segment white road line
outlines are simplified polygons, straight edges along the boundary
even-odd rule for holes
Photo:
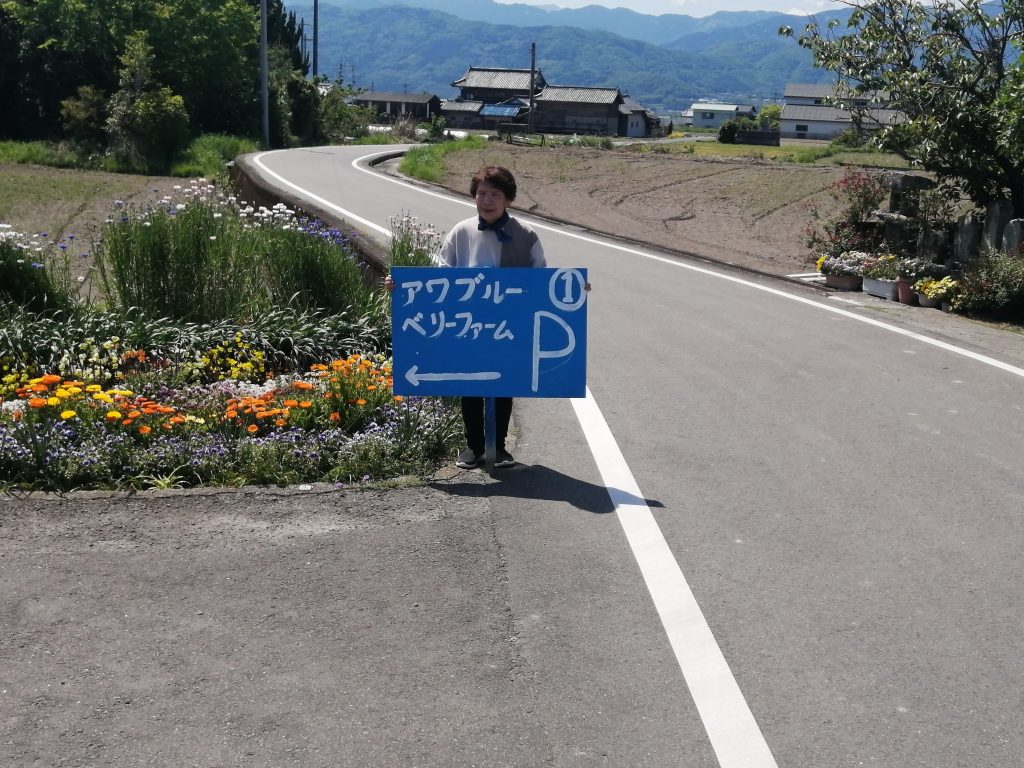
[[[383,227],[333,203],[290,181],[270,169],[263,163],[262,158],[267,155],[287,150],[274,150],[258,154],[254,159],[255,164],[259,166],[263,172],[272,177],[280,183],[300,193],[304,196],[327,208],[336,212],[346,219],[367,227],[387,237],[391,236],[390,230]]]
[[[777,764],[706,620],[599,408],[588,387],[586,396],[571,401],[616,511],[617,516],[633,552],[716,755],[722,768],[777,768]]]

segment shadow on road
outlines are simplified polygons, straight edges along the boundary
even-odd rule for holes
[[[429,484],[433,487],[452,494],[477,497],[498,495],[517,498],[560,501],[570,504],[578,509],[597,514],[613,513],[615,509],[609,494],[611,489],[575,478],[542,465],[527,465],[519,464],[512,468],[497,470],[489,482],[457,482]],[[626,503],[644,504],[652,508],[660,508],[664,506],[661,502],[642,498],[620,491],[615,492]]]

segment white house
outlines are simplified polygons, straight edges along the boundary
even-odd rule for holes
[[[689,110],[692,114],[692,127],[717,128],[727,121],[740,117],[756,117],[756,109],[751,105],[741,105],[710,102],[694,102]]]
[[[780,118],[780,137],[785,138],[830,140],[853,126],[853,117],[848,106],[863,111],[866,117],[861,126],[866,130],[876,129],[880,124],[891,124],[903,119],[900,112],[888,108],[888,93],[877,91],[852,97],[844,96],[837,98],[834,84],[788,84],[785,89],[783,106]]]

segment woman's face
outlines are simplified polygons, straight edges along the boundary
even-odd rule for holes
[[[475,199],[476,205],[479,216],[488,223],[492,223],[503,216],[510,202],[502,191],[486,181],[482,181],[478,183]]]

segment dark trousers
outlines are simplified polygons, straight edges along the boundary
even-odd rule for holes
[[[461,406],[467,446],[479,454],[484,453],[485,441],[485,428],[484,397],[461,397]],[[497,397],[495,401],[496,421],[496,449],[504,449],[512,410],[513,398]]]

